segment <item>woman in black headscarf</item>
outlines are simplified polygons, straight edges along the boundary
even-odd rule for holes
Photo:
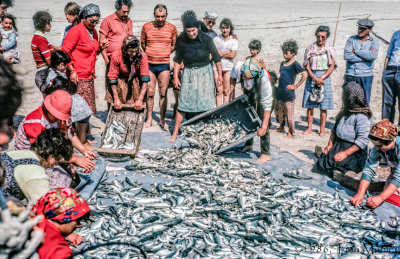
[[[178,135],[179,129],[185,115],[186,114],[196,115],[209,110],[216,106],[215,87],[214,78],[210,60],[210,53],[217,68],[218,76],[216,79],[217,84],[222,84],[222,79],[221,58],[212,39],[205,34],[199,31],[199,23],[193,12],[191,15],[182,16],[182,20],[185,31],[177,38],[174,61],[174,80],[175,88],[180,90],[174,130],[172,135],[168,140],[172,142],[175,141]],[[181,63],[183,63],[184,68],[181,81],[178,76]]]
[[[146,93],[149,81],[150,81],[148,61],[146,53],[141,50],[139,40],[134,36],[126,36],[122,43],[121,51],[116,52],[111,56],[109,73],[107,75],[110,87],[106,93],[105,99],[108,103],[113,104],[115,109],[121,109],[123,104],[128,104],[132,106],[137,110],[141,110]]]
[[[314,165],[313,171],[333,173],[334,169],[344,173],[347,171],[361,172],[367,159],[369,139],[368,137],[372,124],[372,113],[367,104],[365,94],[363,88],[358,84],[354,82],[350,82],[343,85],[343,96],[342,98],[344,106],[337,116],[335,125],[331,133],[330,139],[327,146],[323,148],[321,156]]]

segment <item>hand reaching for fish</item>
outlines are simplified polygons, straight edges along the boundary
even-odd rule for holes
[[[357,207],[362,203],[364,195],[359,194],[357,193],[356,195],[351,198],[350,197],[350,202],[356,207]]]
[[[80,167],[82,167],[82,172],[84,173],[88,173],[92,171],[95,167],[95,163],[91,160],[89,158],[83,157],[76,157],[75,162],[76,165]]]
[[[83,152],[83,155],[87,158],[91,160],[96,160],[97,158],[97,156],[93,151],[86,149],[87,150]]]
[[[65,240],[69,243],[74,246],[80,245],[83,241],[83,240],[82,236],[79,235],[75,233],[73,233],[69,234],[69,235],[65,237]]]
[[[379,206],[383,201],[383,200],[379,195],[377,196],[373,196],[368,198],[366,204],[368,207],[375,208]]]

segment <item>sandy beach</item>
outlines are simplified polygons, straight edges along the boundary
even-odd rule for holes
[[[283,59],[280,45],[287,39],[295,39],[299,45],[298,62],[302,62],[305,48],[314,41],[314,32],[318,25],[326,25],[330,26],[332,34],[328,41],[333,45],[335,28],[339,6],[339,1],[258,1],[245,2],[236,0],[228,1],[181,1],[171,0],[163,2],[168,6],[168,21],[177,26],[178,30],[182,31],[180,16],[186,9],[193,9],[200,19],[206,10],[211,10],[220,14],[216,24],[224,17],[230,18],[234,24],[239,43],[239,48],[236,60],[243,60],[249,53],[247,46],[251,39],[260,39],[263,45],[261,55],[264,59],[268,68],[278,72],[280,63]],[[68,24],[65,19],[63,9],[67,1],[37,1],[17,0],[14,7],[9,9],[9,13],[13,14],[17,17],[18,35],[18,48],[21,54],[22,63],[14,67],[23,82],[24,92],[23,102],[16,115],[25,116],[39,106],[42,101],[42,96],[34,83],[34,75],[36,70],[31,51],[30,44],[34,30],[31,16],[38,10],[48,9],[53,16],[52,29],[47,35],[49,42],[54,45],[60,45],[65,28]],[[341,89],[345,68],[345,62],[343,58],[343,51],[347,38],[357,32],[356,21],[362,18],[370,17],[375,23],[374,31],[382,37],[389,41],[393,33],[400,28],[400,2],[388,1],[342,1],[341,9],[334,47],[338,57],[338,66],[332,75],[334,94],[335,109],[328,112],[328,122],[327,127],[333,127],[334,119],[341,106]],[[306,126],[306,110],[301,107],[304,88],[304,83],[296,92],[295,118],[296,122],[296,135],[293,140],[287,139],[285,134],[279,133],[271,133],[271,144],[279,146],[282,151],[287,151],[307,162],[312,162],[314,146],[318,145],[325,146],[330,136],[322,137],[317,134],[319,122],[319,111],[315,111],[314,126],[314,132],[306,137],[300,133]],[[96,64],[96,84],[98,114],[91,117],[92,133],[98,135],[103,131],[106,112],[106,103],[104,99],[104,62],[100,55]],[[373,90],[371,98],[371,106],[375,120],[381,119],[381,106],[382,90],[381,79],[384,61],[388,45],[380,41],[379,56],[375,63]],[[140,36],[141,27],[144,23],[153,19],[152,12],[158,1],[134,1],[134,6],[130,13],[134,26],[133,30],[135,35]],[[114,12],[114,1],[93,1],[100,6],[103,18]],[[155,119],[152,128],[144,129],[145,133],[162,131],[156,123],[158,119],[158,94],[156,94],[155,105]],[[169,100],[167,118],[171,129],[173,124],[171,103],[173,99],[171,88],[168,93]],[[77,1],[82,7],[90,1]],[[237,95],[240,95],[240,86],[237,84]],[[220,33],[217,25],[216,31]]]

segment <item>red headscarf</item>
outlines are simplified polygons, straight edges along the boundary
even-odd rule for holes
[[[55,221],[61,224],[64,223],[68,223],[77,219],[83,216],[90,211],[88,203],[73,189],[66,187],[64,188],[56,188],[48,192],[38,200],[32,208],[32,212],[35,216],[38,215],[43,215],[47,219]]]
[[[369,134],[374,137],[383,140],[388,141],[392,141],[397,137],[398,133],[398,127],[389,121],[388,119],[385,119],[373,124]]]

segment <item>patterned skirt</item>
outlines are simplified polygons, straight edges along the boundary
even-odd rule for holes
[[[316,102],[312,102],[310,99],[311,92],[313,87],[317,87],[319,86],[315,86],[315,82],[309,77],[308,76],[306,83],[303,99],[303,103],[302,107],[305,108],[317,108],[325,110],[333,110],[334,108],[333,94],[332,89],[331,78],[329,77],[324,80],[325,81],[324,86],[324,97],[322,102],[320,103]],[[317,70],[313,72],[317,78],[318,77],[322,76],[325,72],[325,70]]]
[[[95,102],[96,97],[94,83],[94,79],[90,79],[92,80],[78,80],[77,90],[77,94],[79,94],[86,102],[94,113],[96,113],[96,100]]]
[[[183,72],[179,94],[178,106],[178,110],[184,112],[203,112],[207,111],[216,107],[216,99],[215,86],[213,74],[211,64],[203,67],[197,68],[187,68],[185,67]]]
[[[117,87],[117,91],[118,97],[120,100],[122,104],[134,105],[135,101],[140,97],[141,86],[140,88],[140,83],[138,78],[133,79],[132,83],[128,84],[127,79],[123,78],[118,78]],[[106,92],[105,100],[109,103],[113,103],[114,99],[112,91],[111,86],[108,86],[108,88]]]

